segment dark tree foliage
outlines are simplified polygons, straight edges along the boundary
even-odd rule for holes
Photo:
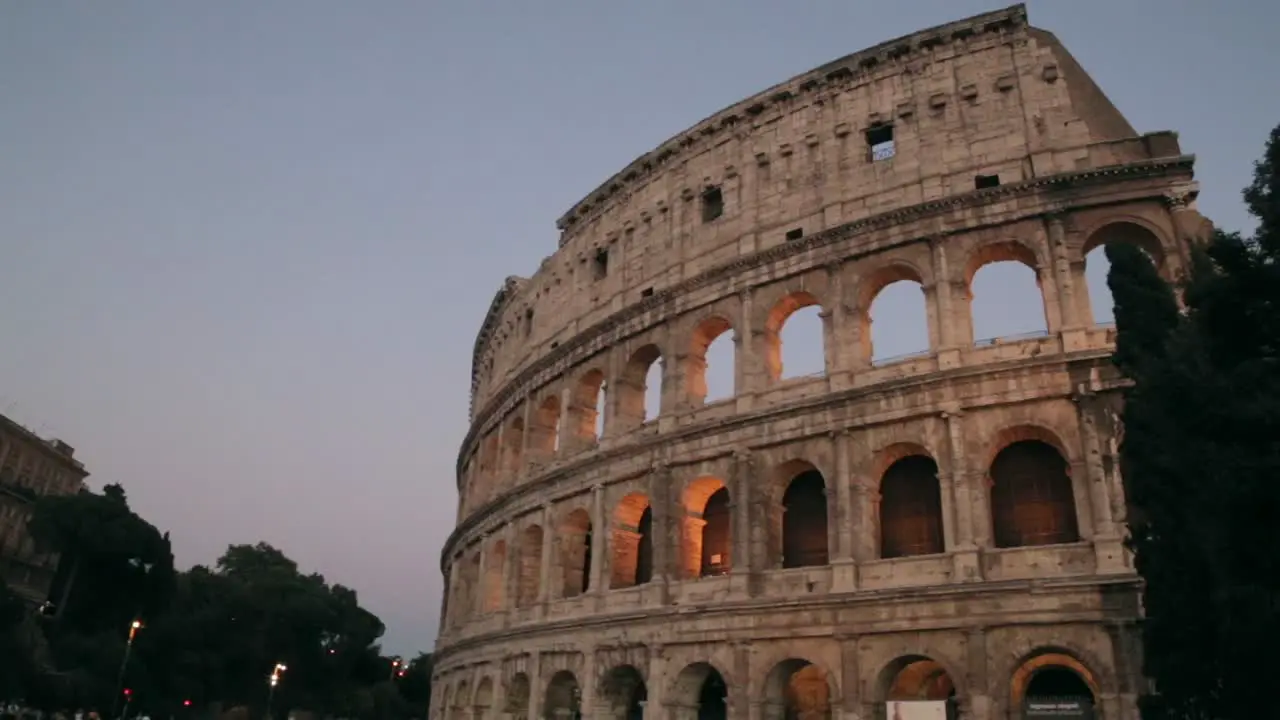
[[[1147,257],[1134,248],[1119,245],[1106,248],[1113,266],[1108,281],[1115,300],[1118,335],[1115,363],[1135,383],[1126,393],[1121,463],[1133,512],[1128,522],[1138,570],[1145,580],[1143,633],[1146,671],[1156,692],[1144,700],[1144,718],[1240,720],[1273,715],[1274,691],[1263,679],[1280,670],[1273,639],[1280,636],[1280,536],[1272,531],[1280,514],[1280,127],[1275,128],[1244,197],[1259,226],[1252,238],[1219,231],[1193,252],[1192,266],[1181,290],[1185,308],[1180,313],[1173,290],[1161,281]]]
[[[267,677],[277,662],[288,666],[271,700],[276,716],[290,709],[312,710],[324,715],[392,720],[425,716],[430,680],[429,663],[424,678],[391,677],[391,659],[382,657],[376,644],[385,628],[379,619],[360,606],[355,591],[303,572],[283,552],[265,543],[230,546],[212,568],[197,566],[186,572],[174,572],[168,537],[133,513],[120,486],[108,486],[103,493],[40,499],[28,528],[44,548],[62,553],[59,615],[44,620],[57,664],[40,702],[47,707],[99,708],[106,717],[115,706],[119,672],[131,693],[131,715],[188,717],[198,709],[247,707],[255,717],[264,713],[268,694]],[[0,591],[0,658],[10,646],[5,597]],[[126,666],[122,665],[129,625],[135,618],[142,622]],[[397,684],[404,684],[412,695],[402,693]],[[21,690],[38,686],[30,681]]]

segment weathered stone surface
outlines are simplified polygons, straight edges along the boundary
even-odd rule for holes
[[[529,278],[509,278],[492,305],[474,349],[472,425],[458,458],[459,522],[441,554],[446,583],[431,717],[561,717],[576,707],[588,716],[617,717],[643,696],[646,717],[694,718],[724,697],[730,717],[879,717],[886,699],[953,697],[964,718],[1017,717],[1031,680],[1064,673],[1095,697],[1100,718],[1135,718],[1137,578],[1121,543],[1126,508],[1114,443],[1119,381],[1109,363],[1114,330],[1094,323],[1084,279],[1084,257],[1101,242],[1136,242],[1173,278],[1208,224],[1195,210],[1192,165],[1172,133],[1138,135],[1052,35],[1029,26],[1021,5],[924,31],[830,63],[726,109],[632,163],[563,216],[560,248]],[[1048,332],[1039,336],[974,343],[969,287],[979,267],[1007,259],[1028,265],[1040,280]],[[868,310],[881,289],[906,279],[925,292],[930,350],[910,357],[872,362]],[[807,305],[821,308],[826,368],[822,376],[781,379],[779,332],[791,313]],[[735,397],[707,404],[705,348],[726,331],[735,333]],[[660,415],[645,422],[645,375],[658,358],[663,362]],[[596,436],[596,407],[604,388],[604,431]],[[893,149],[870,146],[892,127]]]

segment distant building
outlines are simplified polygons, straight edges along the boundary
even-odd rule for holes
[[[39,552],[27,531],[27,522],[36,499],[41,496],[55,494],[71,494],[79,492],[88,473],[80,462],[74,459],[74,448],[62,440],[42,438],[10,418],[0,415],[0,578],[13,590],[33,603],[40,603],[47,599],[57,568],[57,554]]]

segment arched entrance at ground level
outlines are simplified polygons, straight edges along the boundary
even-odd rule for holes
[[[1095,676],[1083,664],[1068,654],[1059,652],[1044,652],[1029,659],[1015,671],[1011,680],[1010,707],[1014,709],[1013,717],[1019,717],[1025,720],[1041,720],[1045,718],[1066,718],[1072,720],[1094,720],[1099,687]]]
[[[766,677],[764,693],[764,712],[762,720],[830,720],[832,716],[832,692],[825,671],[804,659],[791,658],[776,664]]]
[[[597,702],[609,711],[609,716],[623,720],[644,720],[644,708],[647,701],[647,688],[643,676],[633,665],[623,665],[611,669],[605,676],[602,681]]]
[[[882,720],[897,720],[896,715],[906,716],[912,704],[919,703],[922,707],[931,704],[940,710],[948,720],[958,717],[955,683],[946,670],[939,662],[925,656],[913,655],[901,657],[892,662],[881,671],[877,684],[877,694],[876,717]]]
[[[530,681],[526,673],[517,673],[509,682],[506,689],[505,700],[503,707],[506,714],[513,720],[529,720]]]
[[[695,663],[685,667],[677,676],[667,704],[675,709],[672,716],[676,720],[727,720],[728,716],[727,684],[719,671],[708,663]]]
[[[547,686],[543,703],[543,717],[555,720],[578,720],[581,716],[581,691],[576,678],[573,673],[563,670],[553,675]]]

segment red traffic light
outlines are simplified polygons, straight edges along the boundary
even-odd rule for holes
[[[183,700],[183,705],[184,707],[188,707],[192,704],[191,700],[187,699]]]
[[[132,692],[130,688],[123,688],[123,693],[126,697],[131,695],[131,691]]]

